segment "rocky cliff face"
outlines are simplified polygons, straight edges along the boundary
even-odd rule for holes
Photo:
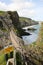
[[[8,18],[10,18],[8,13],[4,13],[3,15],[0,15],[0,46],[4,47],[5,46],[9,44],[10,42],[11,44],[9,33],[10,28],[12,28],[12,23],[11,19]]]
[[[5,13],[0,15],[0,47],[2,47],[6,46],[11,43],[10,37],[9,33],[11,29],[14,29],[15,31],[16,34],[16,30],[15,29],[16,28],[18,28],[19,19],[18,16],[17,12],[5,12]],[[15,25],[15,28],[14,27]]]
[[[22,27],[21,24],[20,20],[21,21],[20,19],[19,21],[19,16],[17,12],[16,11],[12,12],[10,11],[6,11],[8,12],[0,12],[0,46],[3,46],[4,43],[4,47],[5,46],[11,43],[11,42],[10,38],[9,33],[12,28],[14,30],[14,34],[15,32],[17,36],[21,37],[23,35],[29,35],[29,33],[24,32],[21,27]],[[24,26],[24,23],[23,24]],[[26,22],[26,24],[27,24],[27,23]]]
[[[16,35],[20,37],[21,35],[27,34],[27,33],[24,32],[21,28],[20,25],[21,25],[19,21],[19,17],[16,11],[15,12],[11,12],[12,11],[4,12],[4,13],[0,14],[0,47],[3,47],[8,45],[11,44],[11,39],[10,39],[10,36],[9,33],[10,33],[10,30],[13,30]],[[28,34],[29,34],[29,33]]]
[[[8,11],[9,16],[10,14],[10,19],[12,20],[12,24],[15,26],[13,27],[20,28],[19,16],[17,12],[15,10],[14,12]]]
[[[12,45],[12,41],[15,41],[16,40],[17,43],[14,42],[13,44],[14,44],[15,47],[15,43],[17,48],[17,45],[20,45],[18,47],[20,47],[19,50],[22,51],[20,49],[22,49],[23,48],[24,49],[24,46],[23,45],[24,45],[24,43],[23,40],[19,37],[18,36],[26,35],[27,33],[24,32],[21,27],[24,27],[26,25],[27,26],[27,25],[32,25],[32,22],[31,23],[27,23],[26,21],[28,20],[25,20],[25,24],[23,19],[23,23],[22,22],[20,22],[21,20],[19,20],[19,17],[16,11],[15,12],[11,12],[11,11],[5,12],[0,14],[0,49],[2,49],[4,47],[9,45]],[[26,48],[28,55],[28,57],[25,57],[25,61],[27,61],[28,65],[42,65],[43,64],[43,57],[42,60],[40,60],[40,57],[42,57],[39,54],[37,54],[37,47],[34,47],[32,46],[32,47],[28,47]],[[10,31],[13,30],[13,32]],[[16,34],[14,35],[14,33]],[[15,39],[13,40],[13,38]],[[38,58],[37,55],[38,55]],[[40,64],[41,61],[41,64]],[[12,33],[10,34],[10,33]],[[12,39],[12,41],[11,40]],[[32,48],[30,49],[30,48]],[[42,53],[43,54],[43,52]],[[37,60],[39,60],[37,61]],[[35,23],[34,23],[35,24]],[[37,23],[36,23],[37,24]],[[29,34],[29,33],[28,33]],[[12,34],[12,35],[11,35]],[[38,48],[39,48],[39,47]],[[28,49],[27,48],[28,48]],[[40,49],[41,50],[41,49]],[[39,50],[38,51],[39,51]],[[36,52],[35,51],[36,51]],[[23,53],[23,52],[22,52]],[[25,55],[25,54],[24,55]],[[39,57],[40,56],[40,57]],[[39,61],[39,62],[38,62]]]

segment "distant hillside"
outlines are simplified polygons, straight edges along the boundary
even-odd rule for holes
[[[30,26],[30,25],[34,25],[38,24],[38,22],[34,20],[33,20],[30,18],[23,17],[19,17],[19,20],[21,24],[21,27]]]

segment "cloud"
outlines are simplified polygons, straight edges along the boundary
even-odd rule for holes
[[[1,9],[4,10],[2,9],[7,10],[16,10],[20,9],[18,10],[25,8],[30,8],[34,6],[34,3],[26,1],[27,0],[10,0],[13,2],[7,5],[6,3],[0,1],[0,11]]]
[[[7,7],[5,3],[1,2],[0,3],[0,10],[6,10]]]
[[[31,16],[33,16],[35,12],[35,10],[33,9],[35,6],[35,5],[32,1],[32,0],[27,1],[29,0],[11,0],[12,2],[8,4],[4,3],[6,2],[1,2],[0,0],[0,10],[5,10],[5,11],[9,10],[14,11],[16,10],[19,14],[21,16],[28,16],[26,17]]]
[[[32,0],[10,0],[13,2],[28,2],[26,1],[32,2]]]
[[[35,4],[34,3],[22,0],[12,0],[12,4],[11,2],[8,6],[8,10],[18,10],[16,11],[23,9],[27,8],[25,9],[30,8],[31,8],[35,6]]]
[[[35,12],[35,10],[31,9],[32,10],[26,9],[24,9],[17,12],[20,14],[18,15],[26,17],[30,17],[34,16]]]

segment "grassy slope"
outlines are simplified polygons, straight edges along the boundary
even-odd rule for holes
[[[3,15],[5,12],[6,11],[0,11],[0,15]]]
[[[33,65],[43,65],[43,24],[42,22],[41,26],[38,39],[37,40],[37,41],[32,44],[28,46],[28,48],[27,52],[29,52],[29,59],[32,59],[30,60],[36,64]]]
[[[39,34],[39,37],[36,43],[38,43],[36,44],[42,47],[43,47],[43,24],[42,22]]]
[[[33,20],[30,18],[23,17],[19,17],[19,20],[21,24],[21,27],[30,26],[30,25],[34,25],[38,24],[38,22],[34,20]]]
[[[5,55],[3,50],[0,50],[0,65],[6,65],[6,63],[7,63],[5,59]],[[10,51],[8,54],[8,58],[10,58]]]
[[[31,19],[32,18],[23,17],[19,17],[19,20],[25,21],[24,20],[26,21],[27,19],[28,22],[32,21],[33,22],[38,22]]]
[[[4,55],[0,49],[0,65],[6,65],[6,61],[5,60]],[[3,15],[5,12],[4,11],[0,11],[0,15]]]
[[[29,20],[27,19],[32,20],[29,18],[23,17],[19,17],[19,19],[24,20],[24,19],[27,20],[25,19]]]

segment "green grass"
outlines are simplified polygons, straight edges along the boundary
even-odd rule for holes
[[[28,19],[26,20],[32,20],[29,18],[23,17],[19,17],[19,19],[24,20]]]
[[[26,21],[30,22],[32,19],[24,17],[19,17],[20,22],[23,21],[21,22],[26,22]]]
[[[4,57],[4,56],[3,52],[0,56],[0,65],[6,65],[6,61]]]
[[[5,12],[6,11],[0,11],[0,15],[3,15]]]
[[[28,54],[29,52],[31,57],[29,58],[33,59],[31,61],[35,63],[37,65],[43,65],[43,24],[42,22],[40,29],[37,41],[32,43],[33,44],[28,45]]]
[[[42,22],[39,34],[39,37],[36,43],[37,44],[41,47],[43,47],[43,24]]]
[[[24,23],[27,19],[28,22],[32,21],[33,22],[37,22],[37,21],[30,19],[32,18],[23,17],[19,17],[19,20],[23,21]]]
[[[0,11],[0,13],[4,13],[4,11]]]
[[[5,57],[5,53],[4,55],[3,51],[0,51],[0,65],[6,65],[7,61],[6,63]],[[8,58],[10,58],[10,53],[8,53]]]

